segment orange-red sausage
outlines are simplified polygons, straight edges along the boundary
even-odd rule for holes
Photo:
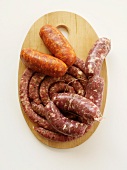
[[[44,25],[40,30],[40,36],[42,39],[47,48],[48,48],[53,55],[61,60],[69,67],[69,66],[73,65],[76,60],[76,55],[72,47],[67,40],[63,35],[57,28],[50,25]]]
[[[28,48],[27,49],[23,49],[21,52],[20,57],[22,61],[25,65],[27,67],[33,70],[34,71],[40,72],[46,75],[48,75],[54,77],[59,77],[63,76],[66,72],[67,71],[67,67],[65,63],[62,61],[50,55],[46,54],[44,54],[35,50]]]

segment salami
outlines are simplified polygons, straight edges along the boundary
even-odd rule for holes
[[[50,25],[44,25],[40,30],[40,36],[42,39],[47,48],[48,48],[53,55],[63,61],[68,67],[74,64],[74,63],[76,59],[76,55],[72,47],[67,40],[63,35],[57,28]]]
[[[67,68],[66,64],[62,61],[50,55],[41,53],[35,50],[28,48],[29,49],[24,49],[21,51],[20,58],[25,65],[27,67],[37,72],[41,72],[40,73],[54,77],[58,77],[62,76],[66,73],[67,69]]]
[[[46,106],[45,108],[46,112],[46,117],[49,122],[53,127],[55,129],[61,133],[62,133],[66,135],[73,136],[81,136],[85,133],[87,126],[86,124],[80,123],[76,121],[71,120],[63,116],[58,109],[54,104],[53,102],[49,102]]]
[[[53,101],[56,105],[56,106],[62,110],[65,110],[73,112],[79,115],[84,118],[84,122],[82,123],[90,124],[94,121],[96,120],[97,121],[101,120],[101,113],[99,109],[93,102],[88,99],[77,94],[72,94],[64,93],[60,93],[62,94],[58,94],[53,97]]]
[[[101,77],[97,75],[93,76],[93,77],[89,79],[86,89],[86,93],[85,97],[90,100],[96,105],[100,108],[101,106],[103,95],[104,83],[104,79]]]
[[[109,39],[105,38],[101,38],[99,39],[95,42],[94,47],[90,50],[87,58],[85,64],[85,73],[89,78],[95,75],[100,75],[102,65],[105,58],[109,52],[111,47],[111,43]]]

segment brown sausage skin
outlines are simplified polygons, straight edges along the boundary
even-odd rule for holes
[[[47,130],[41,127],[36,127],[34,128],[35,130],[36,131],[43,137],[49,140],[57,142],[64,142],[73,140],[77,138],[78,137],[75,137],[69,136],[54,132]]]
[[[39,87],[41,82],[45,77],[45,76],[39,73],[35,73],[32,77],[29,83],[29,96],[30,100],[37,104],[40,104],[41,102],[41,101],[39,97]]]
[[[74,63],[76,59],[76,55],[72,47],[67,40],[63,35],[57,28],[50,25],[44,25],[40,30],[40,36],[42,39],[47,48],[48,48],[53,55],[63,61],[68,67],[74,64]]]
[[[105,58],[109,52],[111,48],[111,43],[109,39],[105,38],[101,38],[99,39],[98,39],[95,43],[93,47],[89,52],[88,56],[85,63],[85,73],[88,78],[89,78],[95,75],[100,75],[102,65]]]
[[[53,130],[55,129],[46,121],[48,120],[46,120],[35,113],[32,108],[29,100],[28,91],[29,82],[33,74],[33,71],[29,69],[26,69],[23,74],[21,79],[20,84],[19,94],[22,107],[25,113],[30,119],[33,122],[46,129]]]
[[[61,114],[59,110],[53,102],[52,101],[50,102],[46,105],[45,109],[46,115],[45,113],[46,118],[48,121],[53,127],[55,129],[59,132],[65,134],[63,135],[76,136],[82,136],[85,132],[87,127],[88,126],[82,123],[76,122],[78,121],[71,120],[65,117]]]
[[[95,120],[96,120],[100,121],[101,119],[101,113],[99,109],[93,102],[88,99],[77,94],[65,93],[61,93],[54,95],[52,99],[53,101],[59,109],[68,111],[73,112],[81,116],[84,120],[84,122],[82,123],[90,124]]]
[[[62,61],[50,55],[41,53],[35,50],[28,48],[26,49],[24,49],[21,51],[20,58],[25,65],[27,67],[33,70],[34,71],[41,72],[43,74],[48,75],[54,77],[59,77],[63,76],[66,72],[67,71],[67,67],[65,63]]]
[[[93,77],[89,79],[86,89],[86,93],[85,97],[90,100],[100,108],[101,106],[103,95],[104,83],[104,79],[101,77],[97,75],[93,76]]]

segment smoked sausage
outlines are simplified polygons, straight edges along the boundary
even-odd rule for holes
[[[46,75],[48,75],[54,77],[60,77],[62,76],[66,73],[67,69],[67,68],[66,64],[62,61],[50,55],[41,53],[35,50],[28,48],[27,49],[23,49],[21,52],[20,57],[22,61],[25,65],[27,67],[33,70],[34,71],[40,72]]]
[[[40,30],[40,36],[42,39],[44,43],[51,53],[56,57],[63,61],[68,67],[74,64],[74,63],[76,59],[76,55],[72,47],[67,40],[63,35],[57,28],[50,25],[44,25]]]

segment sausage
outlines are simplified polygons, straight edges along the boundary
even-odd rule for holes
[[[67,71],[67,67],[65,63],[62,61],[50,55],[41,53],[35,50],[28,48],[26,49],[24,49],[21,51],[20,58],[25,65],[27,67],[33,70],[33,71],[40,72],[40,73],[54,77],[59,77],[63,76],[66,72]]]
[[[81,84],[82,85],[84,90],[86,89],[87,84],[88,80],[85,74],[78,68],[74,66],[70,66],[72,67],[69,67],[67,71],[68,73],[69,74],[70,74],[76,78],[77,80],[78,78],[78,80]]]
[[[42,103],[44,106],[49,102],[50,102],[50,97],[48,91],[49,93],[49,89],[52,84],[56,82],[61,80],[60,76],[59,78],[45,77],[45,78],[42,82],[40,86],[40,95]]]
[[[68,111],[73,112],[81,116],[84,120],[84,122],[82,123],[90,124],[94,121],[97,120],[95,121],[100,121],[101,119],[101,113],[99,109],[93,102],[88,99],[77,94],[60,93],[54,96],[52,100],[53,100],[53,101],[59,109]]]
[[[22,107],[25,113],[30,119],[33,122],[46,129],[53,130],[54,130],[52,126],[47,122],[48,121],[38,115],[32,110],[28,95],[28,88],[29,82],[34,72],[32,70],[28,69],[26,69],[23,74],[20,82],[19,94]]]
[[[42,106],[39,94],[39,90],[40,84],[44,79],[44,76],[43,75],[39,73],[35,73],[32,77],[29,83],[29,97],[31,102],[31,106],[34,111],[39,115],[44,117],[45,119],[45,109],[43,105]],[[58,82],[53,83],[53,86],[52,84],[50,88],[49,86],[48,93],[50,98],[49,101],[55,93],[64,92],[75,93],[75,91],[73,87],[68,85],[63,82],[58,81]],[[73,113],[69,112],[64,112],[64,115],[69,118],[71,119],[80,121],[81,119],[81,118]],[[49,78],[54,80],[56,80],[54,79],[58,80],[58,78]],[[63,115],[63,112],[62,113]]]
[[[76,58],[76,62],[75,60],[74,66],[76,66],[78,68],[85,74],[85,61],[77,57]]]
[[[35,102],[31,102],[31,106],[34,112],[35,112],[42,117],[46,118],[45,117],[45,107],[41,104],[36,104]]]
[[[66,117],[72,120],[78,121],[78,122],[82,123],[83,122],[83,118],[75,113],[73,112],[66,111],[64,110],[60,110],[61,113]]]
[[[77,138],[78,137],[75,137],[69,136],[54,132],[47,130],[41,127],[36,127],[34,128],[35,130],[36,131],[43,137],[49,140],[57,142],[64,142],[73,140]]]
[[[63,35],[57,28],[50,25],[44,25],[40,30],[40,36],[42,39],[44,43],[51,53],[56,57],[63,61],[68,67],[74,64],[74,63],[76,59],[76,55],[72,47],[67,40]]]
[[[37,104],[40,104],[41,102],[39,95],[39,87],[41,82],[44,78],[45,76],[44,75],[39,73],[35,73],[32,77],[29,83],[29,97],[31,101]]]
[[[86,93],[85,97],[90,100],[100,108],[101,106],[103,95],[104,83],[104,79],[101,77],[97,75],[93,76],[93,77],[89,79],[86,89]]]
[[[70,93],[75,93],[75,91],[73,87],[68,85],[69,84],[65,84],[64,82],[57,82],[51,86],[49,90],[49,95],[51,99],[53,95],[57,93],[67,92]]]
[[[86,76],[90,78],[91,77],[95,75],[100,75],[102,65],[105,58],[109,52],[111,47],[111,43],[109,39],[105,38],[101,38],[97,40],[94,45],[92,49],[89,51],[88,56],[85,63],[85,72]]]
[[[49,89],[54,83],[59,82],[59,81],[64,82],[69,85],[73,87],[75,91],[75,93],[76,93],[83,96],[85,95],[85,91],[82,86],[80,82],[75,78],[72,76],[68,74],[66,74],[62,77],[57,78],[47,77],[42,81],[42,82],[40,86],[40,94],[41,100],[44,106],[50,101],[49,90]]]
[[[68,74],[65,74],[63,77],[63,78],[65,82],[73,87],[76,93],[82,96],[86,95],[85,94],[85,91],[82,85],[79,80]]]
[[[82,123],[76,122],[78,121],[71,120],[63,116],[58,109],[54,104],[52,101],[48,103],[45,108],[46,113],[45,115],[48,121],[53,127],[55,129],[59,132],[65,134],[65,135],[74,136],[82,136],[85,132],[87,127],[88,126]]]

